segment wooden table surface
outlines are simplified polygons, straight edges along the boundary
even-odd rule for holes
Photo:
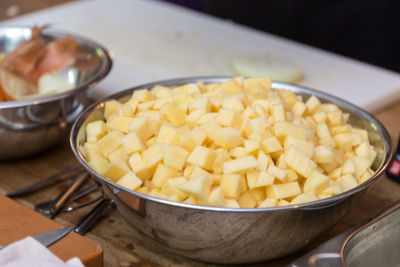
[[[206,266],[206,264],[194,261],[162,251],[156,250],[149,244],[144,244],[140,242],[127,223],[116,210],[109,209],[101,220],[85,236],[103,247],[105,266],[199,266]],[[28,185],[66,168],[77,164],[69,146],[67,137],[55,147],[36,156],[8,162],[0,162],[0,193],[14,190]],[[296,254],[274,262],[255,264],[261,266],[281,266],[287,264],[316,246],[336,235],[358,224],[367,218],[375,215],[399,199],[400,193],[400,185],[384,176],[374,183],[360,201],[354,204],[348,215],[330,231],[322,235],[305,249]],[[391,136],[394,146],[400,133],[400,101],[394,105],[386,108],[374,115],[386,126]],[[37,203],[54,198],[68,183],[64,182],[15,200],[30,208]],[[11,1],[5,0],[0,3],[0,10],[6,10],[11,5],[16,4],[25,8],[19,9],[20,14],[25,13],[64,1],[49,0],[33,1],[37,4],[32,5],[32,1],[26,0]],[[75,225],[92,207],[88,207],[68,214],[64,213],[56,217],[56,221],[66,226]],[[0,13],[0,20],[7,18],[11,14]],[[96,198],[95,194],[89,198]]]

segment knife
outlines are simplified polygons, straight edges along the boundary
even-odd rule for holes
[[[67,228],[62,228],[55,230],[47,232],[33,236],[34,240],[35,239],[43,245],[47,247],[55,243],[67,235],[73,228],[71,227],[65,227]],[[0,246],[0,249],[6,248],[5,247]]]

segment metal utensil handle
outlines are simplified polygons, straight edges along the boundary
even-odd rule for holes
[[[81,168],[81,165],[76,165],[61,171],[42,180],[38,182],[21,189],[11,192],[4,194],[8,197],[15,197],[24,195],[32,192],[55,180],[59,177],[65,174],[73,171],[79,168]]]
[[[81,221],[75,226],[74,231],[79,234],[83,235],[95,224],[102,214],[103,211],[109,206],[115,207],[114,206],[114,202],[110,199],[103,199],[100,203],[95,206]]]
[[[83,172],[74,180],[72,184],[57,197],[49,206],[48,210],[50,218],[53,218],[57,213],[64,205],[68,199],[74,193],[88,180],[89,176],[89,174],[85,172]]]
[[[74,206],[70,206],[64,209],[63,212],[71,212],[85,207],[93,204],[99,201],[104,197],[101,196],[97,198],[82,204]]]

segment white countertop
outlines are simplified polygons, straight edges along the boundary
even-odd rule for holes
[[[139,0],[92,0],[74,2],[54,7],[2,22],[0,25],[29,25],[50,23],[55,28],[72,32],[91,38],[108,48],[114,56],[114,65],[111,72],[93,91],[93,96],[97,98],[137,85],[158,80],[191,76],[218,75],[233,75],[230,64],[232,59],[239,55],[259,55],[268,54],[292,61],[301,68],[305,75],[300,84],[336,95],[370,111],[375,111],[390,103],[400,99],[400,74],[357,61],[269,34],[163,2]]]

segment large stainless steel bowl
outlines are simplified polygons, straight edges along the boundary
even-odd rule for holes
[[[114,183],[95,172],[90,168],[81,152],[82,146],[85,141],[85,125],[89,122],[103,118],[104,102],[111,99],[126,100],[135,89],[150,88],[157,84],[168,86],[179,85],[200,80],[206,82],[222,82],[230,77],[219,77],[217,78],[192,78],[157,82],[140,86],[112,95],[93,105],[87,109],[78,117],[71,130],[70,142],[74,153],[79,162],[88,170],[96,181],[101,183],[106,196],[110,198],[116,203],[116,207],[132,226],[133,231],[138,232],[138,237],[148,240],[154,240],[152,244],[190,258],[209,262],[222,263],[247,263],[268,260],[284,256],[299,250],[320,234],[336,224],[348,211],[351,203],[361,195],[383,172],[391,158],[392,152],[390,138],[384,126],[370,114],[346,101],[321,92],[295,85],[277,82],[272,83],[272,88],[281,88],[291,90],[306,98],[311,95],[315,95],[323,101],[334,103],[347,112],[351,114],[350,121],[353,125],[364,128],[369,132],[370,140],[379,154],[372,167],[377,172],[368,181],[351,190],[330,198],[300,205],[271,208],[240,209],[192,205],[160,199],[129,190]]]
[[[78,50],[79,58],[75,64],[62,72],[63,78],[70,84],[74,86],[74,88],[63,93],[56,94],[38,98],[5,102],[0,102],[0,160],[16,158],[33,154],[44,150],[57,143],[68,131],[68,125],[72,123],[76,117],[88,104],[88,100],[86,94],[86,90],[92,87],[107,75],[111,69],[112,61],[107,50],[99,44],[81,37],[68,33],[51,29],[45,29],[42,33],[43,38],[48,41],[64,37],[68,35],[78,42]],[[31,35],[31,28],[27,27],[0,27],[0,53],[8,53],[15,49],[20,43],[29,39]]]

